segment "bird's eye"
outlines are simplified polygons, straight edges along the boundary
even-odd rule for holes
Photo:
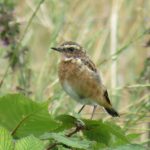
[[[73,52],[74,50],[73,46],[72,48],[71,46],[69,49],[70,52]]]

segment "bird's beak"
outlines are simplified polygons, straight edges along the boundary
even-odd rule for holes
[[[59,47],[52,47],[50,48],[56,51],[61,52],[63,50]]]

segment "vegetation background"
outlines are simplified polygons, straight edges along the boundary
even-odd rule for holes
[[[49,100],[49,111],[56,116],[65,113],[75,115],[80,106],[64,93],[58,81],[57,70],[60,57],[57,53],[51,51],[50,47],[55,46],[65,41],[75,41],[84,46],[87,52],[96,65],[98,69],[101,73],[110,94],[111,100],[114,106],[121,114],[120,118],[114,119],[105,114],[102,108],[98,108],[95,114],[95,119],[111,120],[125,129],[127,133],[137,133],[141,135],[136,140],[142,144],[150,145],[150,97],[150,12],[150,1],[146,0],[86,0],[83,1],[79,0],[70,1],[72,0],[25,0],[21,1],[17,0],[13,1],[9,0],[0,0],[0,95],[2,96],[8,93],[22,93],[30,97],[36,101],[42,101]],[[89,118],[92,108],[88,105],[82,113],[82,117]]]

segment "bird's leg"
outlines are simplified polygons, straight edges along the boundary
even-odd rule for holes
[[[91,121],[92,120],[97,107],[97,105],[95,105],[94,104],[93,109],[91,117]]]
[[[86,105],[83,105],[78,112],[78,114],[80,114],[82,110],[83,110]]]

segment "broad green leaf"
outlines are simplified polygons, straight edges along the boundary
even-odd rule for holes
[[[92,145],[93,146],[88,149],[89,150],[102,150],[104,148],[109,147],[107,146],[106,145],[101,143],[96,142]]]
[[[127,143],[129,143],[126,137],[124,132],[122,131],[120,127],[110,122],[104,122],[101,120],[98,121],[94,120],[84,120],[84,121],[86,125],[86,130],[83,131],[84,135],[89,139],[106,145],[119,145]]]
[[[16,142],[15,146],[15,150],[44,150],[44,146],[45,147],[42,141],[41,141],[37,138],[31,135],[31,136],[26,137],[21,139]]]
[[[13,136],[18,137],[27,136],[32,134],[36,136],[38,136],[46,132],[49,132],[55,129],[61,124],[52,119],[48,112],[48,104],[46,103],[39,103],[35,102],[24,96],[19,94],[10,94],[0,98],[0,125],[4,126],[5,127],[11,132]]]
[[[114,146],[117,145],[123,145],[129,143],[129,141],[126,136],[124,131],[118,126],[112,122],[103,122],[107,128],[108,132],[110,132],[112,139],[111,137],[110,145]]]
[[[102,121],[89,120],[85,120],[86,128],[87,129],[83,131],[84,135],[89,139],[100,143],[104,143],[104,144],[108,145],[111,137],[109,132],[107,131],[107,127],[104,125]]]
[[[140,145],[136,144],[127,144],[129,145],[124,145],[114,148],[109,148],[106,150],[149,150],[144,147]],[[105,149],[104,148],[104,150],[105,150]]]
[[[61,133],[47,133],[42,136],[40,137],[43,139],[53,139],[59,143],[61,143],[70,147],[83,149],[87,150],[89,146],[90,146],[92,142],[87,140],[76,137],[68,137]]]
[[[62,124],[60,127],[61,128],[56,129],[60,131],[74,127],[75,127],[75,124],[77,120],[75,117],[68,115],[60,115],[55,118],[63,123]]]
[[[4,128],[0,126],[0,150],[13,150],[14,145],[13,144],[12,136],[10,135],[9,131]]]
[[[70,149],[63,147],[65,146],[59,145],[57,150],[68,150]]]
[[[60,115],[56,117],[56,120],[62,121],[60,122],[62,123],[60,127],[55,130],[57,131],[62,131],[68,129],[69,129],[78,125],[84,126],[85,125],[83,121],[73,116],[67,115]]]

